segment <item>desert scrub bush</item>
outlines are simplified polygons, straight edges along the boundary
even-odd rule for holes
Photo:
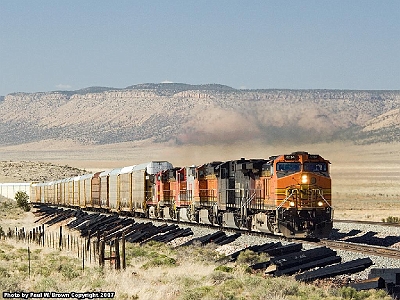
[[[232,272],[233,270],[233,268],[225,265],[221,265],[217,267],[213,270],[215,271],[228,272]]]
[[[139,297],[136,293],[136,295],[131,295],[131,296],[126,293],[120,293],[122,294],[118,294],[117,297],[118,300],[135,300],[139,299]]]
[[[214,272],[209,278],[209,280],[204,280],[193,283],[192,286],[186,285],[181,291],[180,299],[249,299],[280,299],[307,300],[330,299],[330,300],[349,299],[361,300],[368,299],[370,300],[379,299],[389,300],[390,299],[384,291],[366,291],[356,292],[354,289],[349,291],[347,287],[342,290],[334,289],[327,287],[322,288],[309,284],[301,283],[296,281],[291,277],[282,276],[278,278],[270,277],[265,278],[258,274],[248,274],[244,273],[240,274],[234,273]],[[232,278],[223,276],[232,276]],[[217,278],[221,280],[214,280]]]
[[[72,263],[65,263],[67,264],[63,264],[59,265],[57,271],[61,273],[63,277],[67,278],[69,280],[80,276],[82,272],[80,269],[78,269],[76,264]]]
[[[388,300],[393,298],[387,294],[384,290],[373,290],[357,291],[353,288],[349,287],[342,287],[342,288],[335,290],[332,294],[341,298],[341,299],[362,300],[366,299],[371,300],[376,300],[381,299]]]
[[[213,287],[211,286],[199,286],[201,287],[196,287],[192,289],[185,290],[181,297],[182,300],[188,300],[207,299],[218,299],[216,298],[210,298],[209,295],[213,295]]]
[[[20,263],[13,263],[12,266],[14,270],[18,270],[18,271],[23,273],[28,274],[28,263],[24,263],[18,262]]]
[[[390,217],[385,218],[387,219],[382,219],[382,222],[391,223],[400,223],[400,218],[398,217],[388,216]]]
[[[20,274],[16,274],[12,273],[11,276],[7,277],[1,277],[0,284],[0,292],[5,291],[16,291],[24,289],[22,287],[23,282],[27,279],[22,275]]]
[[[127,243],[126,246],[126,260],[138,257],[147,257],[151,254],[149,253],[157,252],[173,256],[176,254],[176,251],[163,243],[155,242],[156,241],[151,241],[142,245]]]
[[[59,285],[56,278],[52,277],[42,277],[38,278],[34,278],[36,279],[33,283],[32,290],[35,291],[59,291]]]
[[[225,272],[217,271],[215,271],[211,273],[210,278],[213,284],[218,284],[225,281],[233,278],[233,275]]]
[[[30,211],[30,206],[28,201],[29,199],[29,197],[27,193],[23,191],[18,191],[15,195],[15,199],[17,203],[18,207],[22,208],[23,210],[27,212]]]
[[[179,257],[184,257],[185,259],[189,259],[194,261],[197,262],[203,263],[207,265],[213,264],[218,260],[224,259],[226,255],[220,254],[216,251],[215,252],[216,246],[212,244],[209,244],[204,246],[194,245],[187,246],[185,247],[179,248]]]
[[[158,254],[157,252],[151,252],[150,254],[149,261],[143,265],[142,264],[141,268],[146,270],[152,267],[167,266],[167,267],[176,266],[176,261],[175,259],[162,254]]]
[[[126,258],[129,265],[135,265],[141,262],[146,261],[141,267],[143,269],[147,269],[152,267],[163,266],[175,266],[177,263],[175,256],[175,251],[166,245],[161,243],[155,242],[150,242],[143,245],[129,245],[126,249]]]
[[[15,201],[9,200],[5,200],[1,202],[0,203],[0,215],[7,218],[14,218],[21,215],[22,213],[21,209],[20,209]]]
[[[104,278],[104,269],[100,267],[95,267],[93,268],[87,269],[84,274],[84,275],[87,280],[88,281],[83,283],[83,284],[88,286],[90,290],[98,290],[105,286],[106,285],[106,281]]]
[[[11,276],[6,268],[0,266],[0,278],[10,277]]]
[[[270,260],[268,256],[264,253],[260,254],[260,255],[250,250],[246,249],[246,250],[241,252],[236,260],[237,264],[243,264],[250,265],[262,262],[265,262]]]

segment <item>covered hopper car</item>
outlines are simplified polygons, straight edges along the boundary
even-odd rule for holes
[[[137,215],[145,217],[208,224],[223,227],[241,228],[259,232],[267,232],[293,238],[327,237],[332,229],[333,212],[331,198],[331,181],[329,169],[329,161],[318,155],[300,151],[285,155],[273,156],[268,159],[246,159],[211,162],[199,166],[175,167],[167,161],[157,161],[49,182],[31,184],[31,202],[55,205],[92,209]]]

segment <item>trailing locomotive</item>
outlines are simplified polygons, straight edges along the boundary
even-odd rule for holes
[[[52,182],[36,183],[31,184],[31,202],[94,209],[99,209],[112,212],[135,214],[151,218],[166,219],[246,229],[253,231],[266,232],[296,238],[327,237],[332,229],[333,212],[331,198],[331,181],[329,169],[330,162],[320,156],[303,152],[296,152],[286,155],[273,156],[268,159],[244,159],[209,163],[198,166],[175,168],[167,161],[157,161],[70,178]]]

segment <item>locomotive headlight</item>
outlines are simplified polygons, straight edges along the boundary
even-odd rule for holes
[[[321,206],[319,207],[323,206],[323,202],[321,201],[320,200],[317,204],[319,205],[317,206]]]
[[[289,204],[292,208],[293,207],[295,206],[295,202],[291,201],[290,200]]]
[[[304,174],[303,176],[302,174],[301,180],[302,184],[307,184],[308,182],[308,176]]]

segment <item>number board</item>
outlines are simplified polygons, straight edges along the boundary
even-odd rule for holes
[[[299,159],[298,155],[292,154],[288,155],[284,155],[284,159],[287,160],[297,160]]]

